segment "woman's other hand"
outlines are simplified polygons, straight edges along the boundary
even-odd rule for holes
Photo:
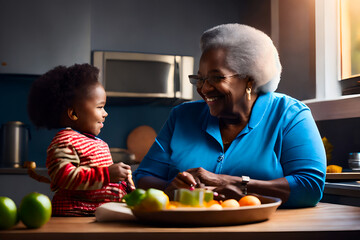
[[[208,171],[201,167],[199,168],[195,168],[187,170],[186,172],[191,174],[194,178],[196,182],[196,187],[204,187],[208,186],[215,187],[212,191],[218,193],[214,197],[215,200],[238,199],[237,200],[244,196],[243,192],[235,183],[233,178],[235,177],[221,174],[216,174]]]
[[[245,196],[245,195],[240,188],[234,185],[224,185],[226,186],[221,186],[212,190],[218,194],[214,194],[214,199],[216,200],[220,200],[233,199],[240,200],[241,197]]]
[[[110,182],[115,183],[128,179],[129,175],[131,175],[131,167],[121,162],[120,163],[116,163],[111,165],[108,167],[110,179]]]
[[[174,190],[177,189],[182,188],[186,188],[190,189],[194,187],[196,184],[196,182],[194,178],[190,173],[186,172],[180,172],[167,186],[164,191],[169,197],[171,199],[173,199],[174,195]]]
[[[199,168],[188,169],[186,172],[192,175],[196,182],[196,187],[209,186],[214,186],[214,187],[227,185],[229,183],[226,178],[227,175],[216,174],[208,171],[201,167]]]

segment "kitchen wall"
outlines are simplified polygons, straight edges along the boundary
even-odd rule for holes
[[[36,161],[40,167],[45,165],[46,149],[55,131],[36,129],[30,122],[26,111],[27,95],[32,81],[45,72],[58,65],[71,65],[75,63],[91,62],[91,50],[136,51],[140,52],[188,55],[194,56],[196,71],[200,55],[199,39],[202,32],[210,27],[224,23],[235,22],[247,24],[263,30],[267,34],[272,35],[271,16],[271,0],[118,0],[31,0],[0,0],[0,105],[2,110],[0,116],[0,124],[10,121],[19,120],[31,125],[32,138],[30,142],[29,160]],[[278,35],[276,41],[283,67],[282,79],[277,91],[285,93],[301,100],[315,98],[315,65],[314,0],[287,0],[278,2],[277,16],[278,20]],[[106,108],[109,113],[105,126],[100,136],[112,147],[126,147],[126,137],[133,128],[146,124],[159,131],[172,107],[171,105],[149,103],[140,105],[126,105],[108,104]],[[359,118],[317,122],[322,136],[326,136],[335,145],[333,162],[346,167],[347,153],[353,151],[360,151],[358,124]],[[194,92],[194,98],[199,99],[198,94]]]
[[[199,39],[202,32],[211,27],[222,23],[237,22],[252,25],[270,34],[270,1],[266,0],[169,0],[54,0],[50,1],[42,0],[0,0],[0,104],[2,111],[0,118],[0,124],[10,121],[19,120],[31,125],[32,138],[30,144],[29,160],[36,162],[39,167],[45,166],[46,149],[56,131],[37,129],[30,123],[26,110],[27,96],[32,81],[45,72],[58,65],[71,65],[75,63],[91,62],[91,51],[98,50],[130,51],[171,54],[190,55],[195,57],[195,70],[200,56]],[[163,104],[150,103],[139,105],[119,105],[113,104],[107,105],[106,110],[110,113],[100,136],[112,147],[119,147],[126,148],[126,137],[132,129],[140,125],[150,125],[158,132],[165,121],[172,106]]]
[[[37,162],[38,166],[44,166],[47,146],[55,132],[36,128],[30,123],[26,111],[27,94],[32,81],[41,74],[58,65],[71,65],[75,63],[91,62],[91,50],[136,51],[140,52],[188,55],[194,56],[195,60],[194,70],[198,69],[198,61],[200,56],[199,39],[202,31],[219,24],[233,22],[248,24],[258,28],[271,36],[271,0],[99,0],[31,0],[0,0],[0,104],[2,111],[0,115],[0,124],[10,121],[19,120],[31,125],[32,137],[29,156],[30,160]],[[278,2],[278,28],[279,32],[276,44],[278,48],[283,68],[282,79],[277,91],[285,93],[301,100],[315,97],[314,0],[288,0]],[[140,105],[124,105],[108,104],[106,109],[110,113],[100,136],[112,147],[126,147],[126,137],[133,128],[144,124],[152,126],[158,132],[171,111],[171,105],[149,103]],[[359,146],[348,139],[357,139],[353,131],[335,131],[343,128],[344,123],[357,124],[357,119],[324,121],[318,124],[322,136],[328,136],[332,142],[336,142],[334,161],[345,166],[348,151],[360,151]],[[199,99],[198,94],[194,92],[194,98]]]

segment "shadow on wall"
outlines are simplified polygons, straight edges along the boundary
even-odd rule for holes
[[[31,139],[29,142],[29,161],[35,161],[38,167],[45,167],[46,155],[46,150],[57,130],[38,129],[31,123],[27,113],[27,96],[32,83],[38,76],[34,75],[4,74],[0,74],[0,101],[2,112],[0,116],[0,125],[9,121],[20,121],[30,125]],[[106,119],[104,127],[99,137],[108,143],[109,147],[126,148],[126,139],[131,130],[141,125],[149,125],[158,133],[165,122],[172,108],[171,105],[148,103],[139,104],[123,105],[109,104],[105,107],[109,115]]]

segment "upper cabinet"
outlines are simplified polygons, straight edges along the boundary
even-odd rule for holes
[[[61,65],[71,65],[75,63],[90,63],[91,46],[90,35],[91,9],[90,5],[91,1],[86,0],[74,1],[53,0],[51,1],[0,1],[0,73],[31,74],[42,74],[56,66]]]

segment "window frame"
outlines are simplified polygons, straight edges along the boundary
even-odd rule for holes
[[[339,29],[340,31],[339,10],[339,0],[315,0],[315,12],[316,58],[316,98],[303,101],[311,110],[316,121],[352,118],[360,118],[360,108],[356,107],[360,105],[360,94],[342,95],[341,86],[341,54],[340,56],[341,47]]]

